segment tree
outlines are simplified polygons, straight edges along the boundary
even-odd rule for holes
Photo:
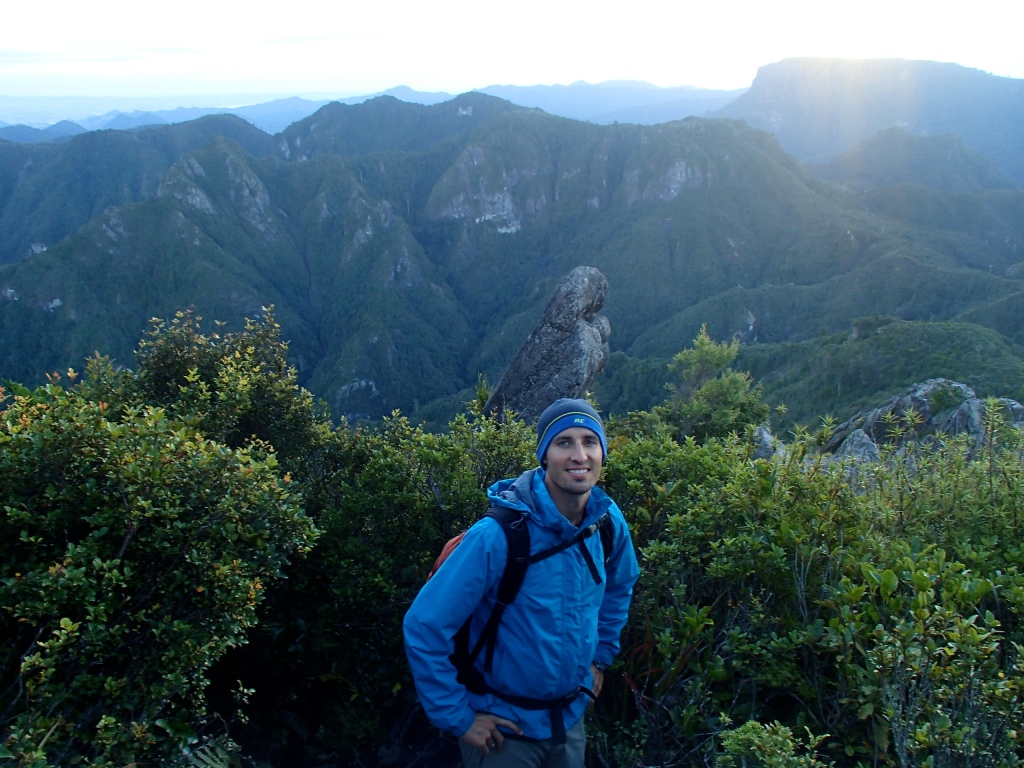
[[[678,381],[669,383],[666,387],[679,399],[687,399],[718,374],[732,364],[738,354],[740,342],[735,338],[728,344],[714,342],[707,333],[707,327],[705,323],[693,341],[693,346],[677,353],[669,364],[669,370],[678,377]]]
[[[610,432],[626,434],[635,433],[654,434],[664,429],[679,442],[690,436],[700,444],[711,438],[721,438],[734,433],[741,433],[747,426],[763,424],[768,419],[769,408],[762,400],[762,387],[754,384],[749,373],[735,371],[728,367],[737,358],[739,341],[734,338],[729,344],[712,341],[703,325],[691,348],[676,353],[668,367],[677,379],[665,385],[671,394],[663,403],[646,412],[637,412],[609,425]]]
[[[131,377],[128,396],[136,402],[165,407],[169,412],[196,424],[210,438],[236,448],[256,439],[270,444],[286,469],[295,470],[322,441],[328,427],[326,415],[317,415],[311,394],[297,385],[295,369],[287,364],[287,345],[282,339],[271,308],[263,308],[262,320],[247,320],[243,331],[235,334],[201,333],[200,318],[190,310],[178,312],[169,323],[157,318],[136,352],[137,374]]]

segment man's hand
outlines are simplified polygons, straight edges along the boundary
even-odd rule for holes
[[[473,724],[467,732],[462,735],[461,739],[471,746],[479,750],[486,756],[492,749],[501,750],[505,736],[497,729],[499,725],[505,727],[519,735],[523,734],[520,727],[512,721],[486,713],[477,713]]]
[[[592,663],[591,668],[592,678],[593,676],[592,691],[595,698],[600,696],[603,687],[604,677],[604,672],[599,669]]]

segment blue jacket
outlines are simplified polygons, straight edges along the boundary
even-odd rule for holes
[[[591,662],[610,663],[619,651],[619,636],[626,622],[633,587],[639,572],[629,530],[621,511],[602,490],[593,488],[581,526],[588,526],[609,511],[614,529],[612,554],[605,574],[600,536],[594,535],[584,540],[602,576],[602,584],[596,584],[578,546],[530,565],[518,596],[505,612],[498,630],[492,670],[486,677],[491,688],[513,695],[538,699],[553,699],[592,685]],[[488,712],[516,722],[528,738],[543,739],[553,735],[548,710],[522,710],[491,694],[473,695],[456,681],[456,671],[449,660],[456,632],[471,614],[470,641],[471,648],[492,610],[507,555],[507,541],[498,521],[486,517],[473,526],[435,575],[425,584],[404,619],[406,651],[423,708],[433,724],[460,737],[472,726],[476,712]],[[516,479],[500,481],[488,489],[490,504],[526,511],[533,553],[571,539],[578,530],[557,510],[544,485],[542,468],[528,471]],[[571,728],[583,715],[589,698],[581,694],[564,713],[565,729]]]

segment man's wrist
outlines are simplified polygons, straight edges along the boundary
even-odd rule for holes
[[[464,720],[451,731],[454,735],[460,738],[468,734],[476,722],[476,717],[477,713],[474,712],[469,715],[468,722]]]
[[[595,668],[602,672],[606,672],[610,667],[612,663],[601,662],[596,660],[591,663]]]

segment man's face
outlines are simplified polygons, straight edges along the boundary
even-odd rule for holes
[[[600,478],[603,454],[599,437],[592,431],[582,427],[574,427],[565,430],[556,435],[549,445],[545,455],[546,479],[560,491],[576,496],[588,494]]]

